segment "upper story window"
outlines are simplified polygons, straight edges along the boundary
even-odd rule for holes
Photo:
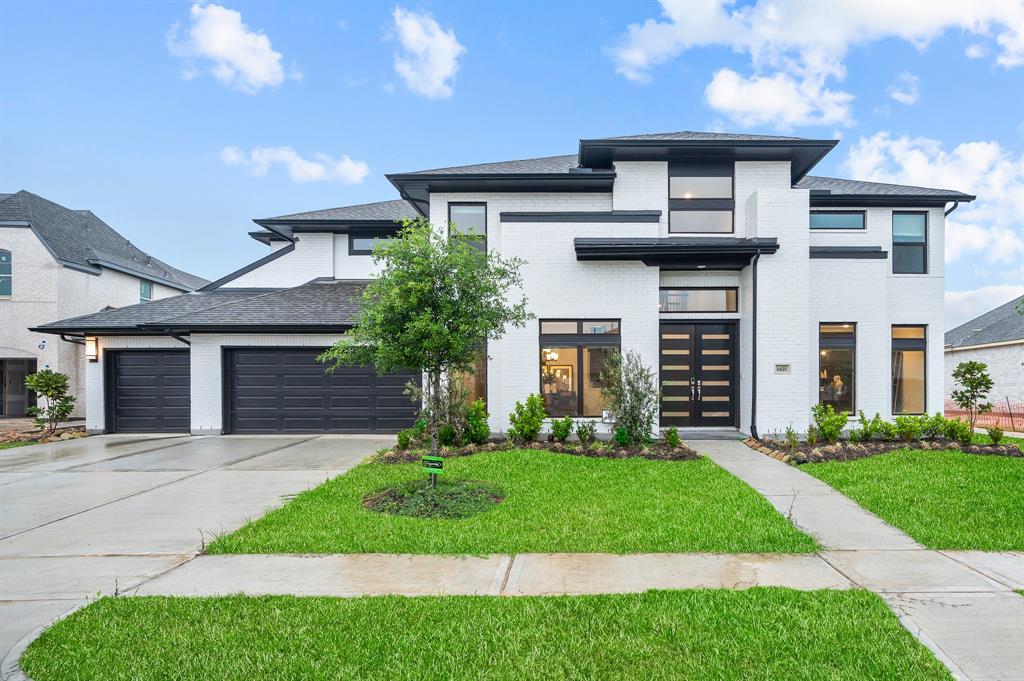
[[[468,234],[479,236],[473,243],[481,249],[486,250],[487,222],[487,208],[486,203],[448,203],[448,219],[450,227],[453,233]]]
[[[698,288],[676,287],[662,287],[660,291],[659,308],[660,313],[689,312],[737,312],[737,288]]]
[[[893,273],[920,274],[927,273],[928,264],[927,259],[927,212],[898,212],[894,211],[892,217],[892,255]]]
[[[139,298],[140,302],[148,302],[152,300],[152,292],[153,286],[152,282],[144,280],[140,280]]]
[[[12,255],[10,251],[4,250],[0,250],[0,296],[12,296]]]
[[[733,211],[735,206],[733,182],[733,163],[709,163],[670,162],[668,167],[669,177],[669,233],[732,233],[734,229]]]
[[[810,229],[817,229],[826,230],[835,229],[839,230],[852,229],[862,230],[865,229],[865,211],[811,211],[810,216]]]
[[[379,243],[392,237],[392,233],[376,233],[372,234],[349,234],[348,242],[349,250],[349,255],[371,255],[375,246]]]

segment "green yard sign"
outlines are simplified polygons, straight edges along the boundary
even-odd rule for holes
[[[439,456],[434,456],[426,455],[422,457],[422,470],[427,473],[435,475],[443,473],[443,458]]]

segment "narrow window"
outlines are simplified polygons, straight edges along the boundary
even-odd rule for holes
[[[478,354],[473,364],[472,372],[465,372],[458,377],[467,393],[467,402],[471,403],[478,399],[482,399],[486,404],[487,396],[487,355],[486,350]]]
[[[350,233],[348,241],[349,247],[349,255],[371,255],[377,244],[394,236],[390,231],[386,233]]]
[[[140,302],[148,302],[152,300],[152,282],[144,280],[140,280],[139,298]]]
[[[601,373],[607,360],[620,346],[620,323],[616,320],[541,320],[540,325],[540,387],[548,415],[552,417],[575,416],[600,417],[605,406],[602,392]]]
[[[487,212],[485,203],[448,203],[450,234],[474,235],[473,244],[483,250],[487,249]]]
[[[810,214],[810,228],[827,230],[830,229],[865,229],[865,211],[812,211]]]
[[[737,288],[697,288],[675,287],[662,287],[660,290],[659,309],[661,313],[688,312],[737,312]]]
[[[927,272],[927,214],[923,212],[894,212],[892,217],[893,233],[893,247],[892,251],[893,273],[923,274]]]
[[[733,163],[704,163],[672,162],[668,166],[669,180],[669,233],[732,233],[734,229],[734,212]]]
[[[852,414],[855,409],[855,385],[856,327],[855,323],[820,323],[819,328],[819,404],[830,404],[836,412]]]
[[[926,359],[927,327],[922,325],[893,325],[892,333],[892,414],[926,414]]]
[[[10,251],[4,250],[0,250],[0,296],[11,296],[13,287],[12,284],[12,255]]]

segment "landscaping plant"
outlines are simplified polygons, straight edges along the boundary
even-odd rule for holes
[[[44,399],[44,404],[43,408],[33,405],[28,408],[29,415],[34,417],[35,424],[41,432],[45,430],[48,435],[54,434],[60,422],[67,419],[71,415],[76,401],[76,396],[68,395],[69,385],[68,375],[48,369],[44,369],[26,377],[25,384],[28,389]]]
[[[847,422],[847,417],[845,413],[837,413],[831,405],[816,404],[812,408],[812,415],[813,427],[818,439],[826,443],[834,443],[838,441]]]
[[[553,438],[557,442],[563,443],[567,441],[572,432],[573,426],[573,419],[568,415],[560,419],[553,419],[551,425],[551,430]]]
[[[787,446],[790,450],[795,450],[799,443],[798,434],[792,426],[787,426],[785,433],[785,437]]]
[[[951,398],[959,407],[967,412],[969,427],[973,431],[979,414],[992,410],[992,404],[986,401],[989,393],[993,386],[993,382],[987,371],[987,364],[975,361],[965,361],[959,363],[952,372],[955,387],[951,394]]]
[[[513,411],[508,415],[511,427],[508,433],[508,438],[514,441],[522,441],[527,442],[536,440],[540,432],[547,415],[543,399],[539,394],[529,394],[524,403],[517,401]]]
[[[929,438],[937,438],[945,436],[946,424],[946,420],[942,413],[937,412],[930,417],[924,417],[923,436]]]
[[[629,445],[633,439],[628,429],[622,425],[615,428],[613,435],[613,439],[619,446],[625,447]]]
[[[957,441],[964,444],[970,443],[973,439],[973,430],[968,422],[958,419],[950,419],[946,421],[945,438]]]
[[[898,437],[907,442],[914,441],[920,437],[924,429],[924,425],[921,418],[911,415],[901,415],[896,417],[895,422],[895,426]]]
[[[623,354],[614,351],[606,360],[601,372],[602,392],[609,410],[614,415],[617,426],[627,432],[627,444],[641,444],[650,442],[658,412],[660,395],[655,374],[651,368],[644,364],[638,352],[630,350]],[[618,427],[615,438],[618,442]]]
[[[597,438],[596,426],[593,421],[585,420],[581,420],[576,423],[575,427],[577,438],[582,445],[587,446],[594,442]]]
[[[664,440],[666,445],[673,448],[677,447],[682,443],[676,426],[669,426],[664,433]]]
[[[1004,435],[1004,431],[998,427],[992,427],[987,429],[987,432],[992,443],[995,444],[999,444],[1002,439]]]
[[[465,422],[466,426],[464,439],[470,443],[477,444],[484,444],[489,440],[491,433],[488,421],[489,416],[483,399],[479,398],[465,406]]]

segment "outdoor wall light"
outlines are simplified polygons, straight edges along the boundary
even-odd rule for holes
[[[98,362],[98,343],[96,337],[85,337],[85,351],[86,357],[89,362]]]

